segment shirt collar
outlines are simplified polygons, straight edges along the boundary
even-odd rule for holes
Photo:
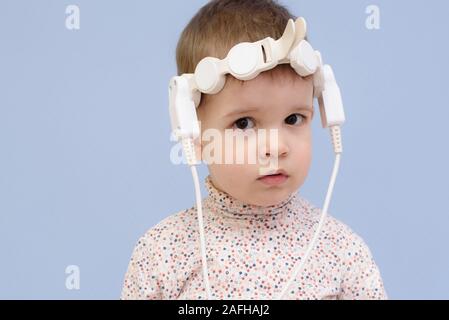
[[[218,189],[212,182],[210,175],[205,178],[205,185],[208,192],[208,196],[205,200],[204,203],[211,211],[227,216],[243,219],[256,216],[256,217],[271,216],[277,215],[283,212],[287,212],[293,208],[298,199],[296,192],[291,193],[286,199],[277,204],[269,206],[262,206],[250,204],[237,199],[225,192]]]

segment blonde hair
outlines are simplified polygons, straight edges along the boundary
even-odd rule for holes
[[[212,0],[201,8],[186,26],[181,35],[176,48],[176,59],[178,76],[187,73],[194,73],[197,64],[205,57],[211,56],[221,59],[225,58],[231,48],[239,42],[254,42],[270,36],[274,39],[281,38],[289,19],[297,20],[295,16],[290,13],[287,8],[272,0]],[[292,69],[289,65],[283,64],[265,72],[279,70]],[[231,77],[237,80],[228,74],[227,81]]]

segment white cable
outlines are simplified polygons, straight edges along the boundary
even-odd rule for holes
[[[291,284],[293,282],[307,260],[311,252],[314,247],[318,237],[321,231],[328,209],[334,186],[336,178],[339,168],[342,149],[340,126],[334,126],[330,127],[330,131],[335,154],[336,154],[333,171],[323,207],[321,215],[318,226],[310,243],[305,254],[301,260],[299,264],[294,270],[293,274],[287,282],[280,294],[275,300],[280,300],[285,295]]]
[[[203,276],[207,294],[208,300],[212,300],[212,295],[209,280],[207,263],[206,252],[206,248],[204,230],[203,218],[202,211],[202,206],[200,188],[197,171],[196,172],[196,167],[192,164],[191,169],[192,175],[194,180],[197,208],[199,226],[200,238],[201,255],[202,261]]]
[[[195,192],[197,208],[197,213],[199,226],[200,242],[202,264],[203,276],[207,294],[208,300],[212,300],[212,295],[209,280],[207,263],[206,250],[202,209],[202,203],[201,192],[198,175],[196,168],[196,164],[198,164],[196,160],[195,150],[193,140],[189,138],[183,138],[182,143],[184,152],[187,162],[190,167],[194,183]]]

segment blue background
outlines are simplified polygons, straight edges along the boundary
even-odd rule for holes
[[[133,246],[143,233],[162,219],[194,204],[194,191],[189,167],[172,165],[168,156],[171,148],[167,85],[171,76],[175,75],[175,49],[180,33],[190,19],[206,1],[60,1],[2,1],[0,5],[0,298],[50,299],[118,299]],[[281,1],[296,15],[306,17],[310,41],[333,67],[343,95],[347,120],[343,128],[344,153],[329,213],[347,224],[367,242],[381,271],[388,295],[391,299],[449,298],[449,261],[447,245],[449,241],[448,164],[447,122],[449,117],[448,61],[449,5],[447,1]],[[317,112],[313,126],[313,164],[307,180],[300,193],[320,208],[323,204],[334,160],[327,130],[322,130]],[[71,4],[79,5],[81,15],[81,30],[71,31],[65,27],[65,7]],[[81,272],[80,290],[67,290],[65,268],[69,265],[78,265]],[[380,7],[380,31],[365,28],[366,7],[372,4]],[[201,185],[208,170],[204,164],[200,169]]]

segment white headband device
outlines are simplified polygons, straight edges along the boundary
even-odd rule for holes
[[[225,83],[225,75],[228,73],[240,80],[250,80],[256,77],[262,72],[273,68],[279,64],[289,62],[299,75],[304,77],[315,73],[319,65],[319,58],[309,43],[304,39],[306,26],[304,19],[300,18],[295,23],[290,19],[281,38],[276,41],[269,37],[253,43],[243,42],[236,45],[230,50],[226,58],[221,60],[213,57],[206,57],[200,61],[195,70],[194,77],[198,90],[204,93],[211,94],[215,94],[222,90]],[[289,51],[294,42],[300,42],[293,51]]]
[[[200,61],[196,67],[194,74],[186,74],[172,77],[169,84],[169,106],[172,134],[176,141],[181,140],[185,157],[191,170],[194,183],[198,216],[203,274],[208,300],[213,299],[208,274],[200,188],[196,166],[201,163],[197,161],[193,141],[200,136],[200,132],[196,109],[200,105],[201,93],[210,94],[216,94],[224,88],[227,73],[240,80],[252,80],[262,72],[273,68],[280,64],[288,63],[302,77],[313,75],[314,97],[318,99],[322,124],[323,128],[329,128],[331,135],[334,152],[336,156],[332,174],[319,222],[313,237],[305,253],[281,292],[276,299],[282,299],[286,293],[310,254],[321,230],[328,208],[339,167],[342,150],[342,145],[340,127],[345,121],[343,105],[340,90],[337,84],[331,67],[322,63],[321,54],[313,49],[311,45],[305,40],[306,32],[306,20],[300,16],[295,22],[290,18],[281,39],[275,40],[270,37],[252,43],[244,42],[234,45],[223,60],[213,57],[206,57]]]

